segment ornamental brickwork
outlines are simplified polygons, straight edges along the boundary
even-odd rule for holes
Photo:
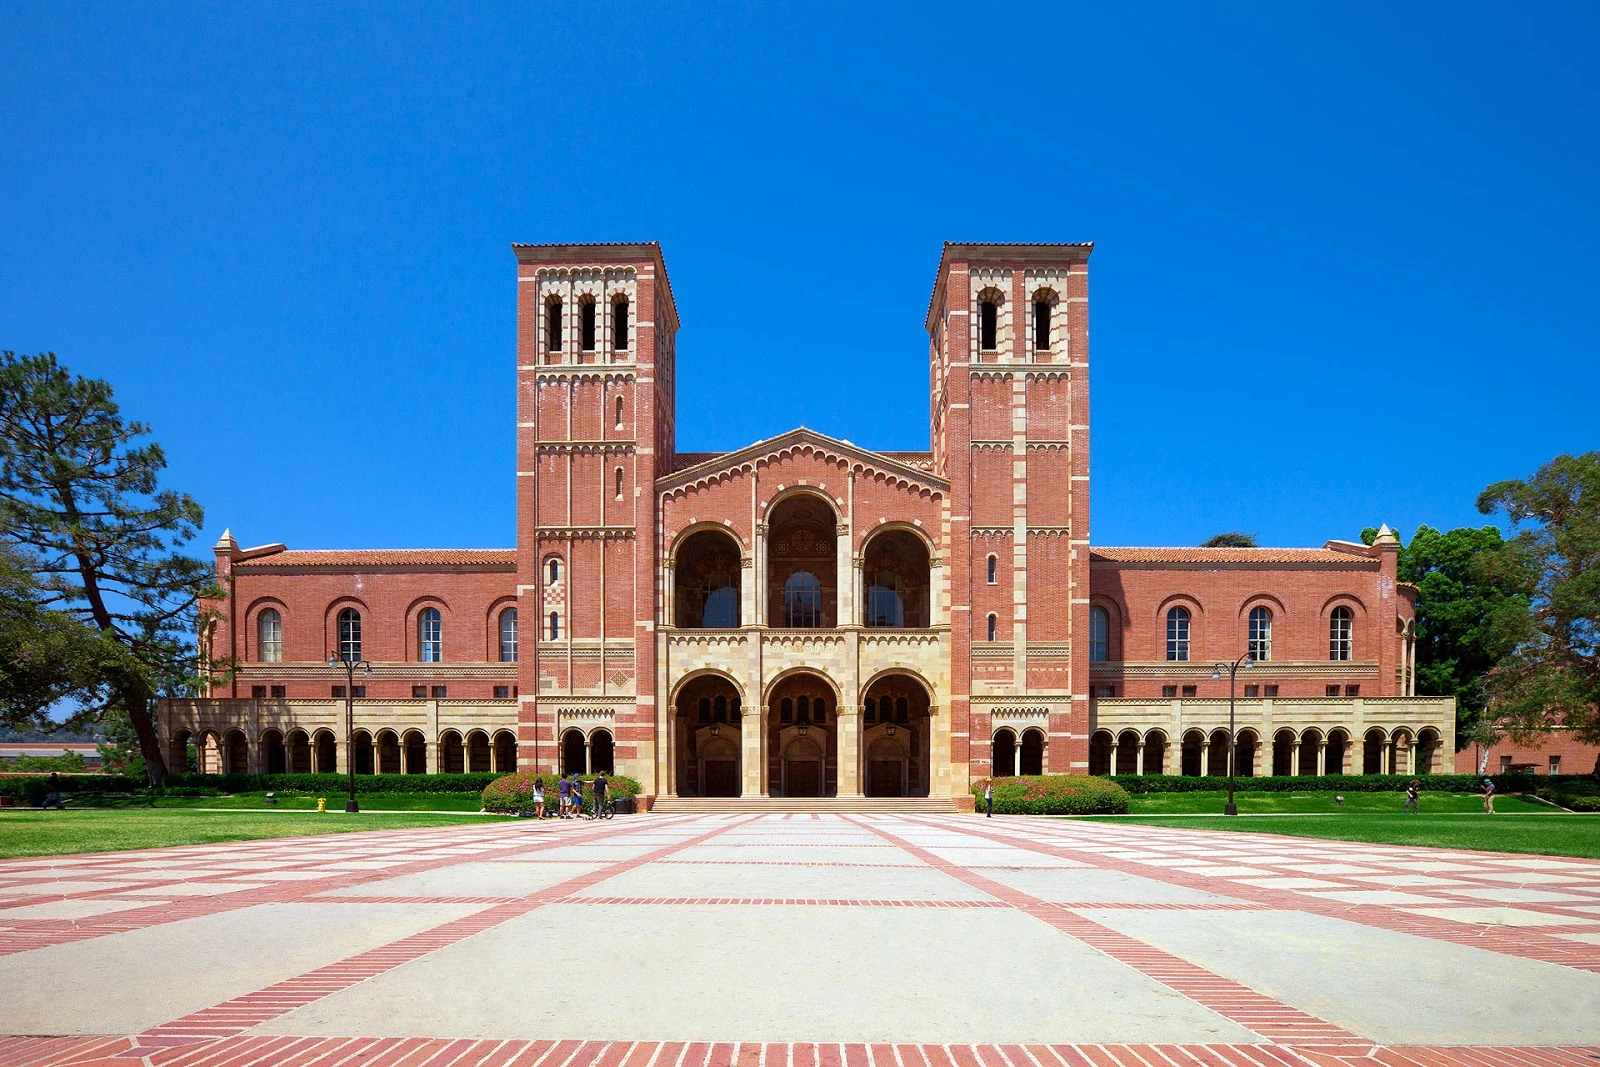
[[[1319,549],[1093,549],[1089,539],[1088,245],[946,244],[929,305],[930,451],[879,453],[803,428],[727,453],[676,453],[676,308],[657,245],[517,245],[517,541],[512,550],[313,552],[219,542],[216,568],[230,595],[210,611],[201,647],[223,665],[205,699],[164,703],[161,724],[174,744],[197,744],[207,768],[431,771],[615,769],[659,796],[966,796],[970,782],[992,774],[1211,769],[1227,681],[1213,678],[1215,663],[1258,652],[1233,705],[1239,737],[1251,739],[1254,772],[1287,765],[1307,774],[1435,764],[1454,748],[1453,702],[1412,695],[1413,592],[1396,581],[1393,535],[1371,546],[1332,542]],[[371,666],[354,698],[356,733],[344,738],[342,677],[325,660],[351,652]]]

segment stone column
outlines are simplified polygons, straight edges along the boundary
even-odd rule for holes
[[[855,593],[855,578],[857,571],[852,550],[853,538],[849,521],[841,521],[836,526],[836,617],[832,623],[834,627],[860,624],[862,615]]]
[[[1144,776],[1144,760],[1145,742],[1141,741],[1136,744],[1136,768],[1135,772],[1137,776]]]
[[[837,774],[838,784],[837,792],[840,797],[858,797],[863,796],[860,761],[860,746],[861,734],[859,705],[840,705],[838,712]]]
[[[1319,778],[1326,775],[1326,754],[1327,744],[1325,739],[1318,741],[1316,759],[1316,774]]]
[[[1117,766],[1119,746],[1120,742],[1118,736],[1114,736],[1110,748],[1110,756],[1108,773],[1114,776],[1117,772]],[[1020,738],[1018,743],[1020,751]]]
[[[753,590],[754,600],[754,611],[750,620],[750,624],[765,625],[768,602],[767,591],[768,553],[768,543],[769,527],[765,522],[757,523],[754,544]]]
[[[764,739],[767,707],[762,706],[757,711],[741,704],[741,792],[743,796],[766,796],[765,779]]]
[[[1014,776],[1022,776],[1022,745],[1020,735],[1014,747],[1013,754],[1013,760]]]
[[[1291,752],[1289,773],[1293,776],[1299,775],[1300,771],[1300,749],[1301,741],[1297,738],[1292,741],[1290,746]]]
[[[585,738],[584,747],[584,765],[579,772],[585,774],[590,773],[592,766],[592,742],[587,738]]]

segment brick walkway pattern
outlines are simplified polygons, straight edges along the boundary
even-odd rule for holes
[[[281,1064],[409,1067],[1107,1067],[1111,1065],[1556,1065],[1600,1063],[1600,862],[1043,819],[918,815],[689,815],[622,818],[610,823],[520,821],[0,862],[0,1034],[0,1066],[211,1067]]]

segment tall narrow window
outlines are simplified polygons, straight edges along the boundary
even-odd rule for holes
[[[499,620],[499,658],[501,662],[514,663],[518,661],[518,608],[508,608],[501,612]]]
[[[558,300],[552,300],[547,305],[546,339],[547,349],[550,353],[556,353],[561,351],[563,346],[562,329],[562,303]]]
[[[1257,661],[1266,661],[1271,659],[1272,632],[1273,613],[1263,605],[1252,609],[1249,614],[1248,650],[1250,659]]]
[[[586,301],[581,304],[581,346],[584,351],[595,351],[597,344],[597,305],[592,301]]]
[[[629,306],[626,298],[616,301],[613,305],[613,331],[614,349],[618,351],[626,351],[629,347]]]
[[[441,614],[437,608],[426,608],[418,615],[418,662],[435,663],[442,661],[442,621]]]
[[[1109,617],[1107,611],[1100,607],[1092,607],[1090,615],[1090,661],[1095,662],[1104,662],[1109,660]]]
[[[548,582],[553,585],[560,580],[561,572],[561,565],[560,560],[556,558],[551,558],[548,563]]]
[[[346,608],[339,613],[337,621],[339,654],[346,662],[356,662],[362,659],[361,616],[355,608]]]
[[[996,303],[991,300],[984,300],[979,304],[980,314],[980,351],[994,351],[997,347],[998,308]]]
[[[619,396],[615,401],[615,429],[623,429],[624,407],[624,398]]]
[[[619,500],[623,498],[624,469],[621,467],[616,467],[614,474],[614,488],[615,498]]]
[[[997,616],[992,613],[987,616],[987,640],[992,642],[997,640]]]
[[[815,628],[822,626],[821,597],[821,583],[816,576],[803,570],[789,576],[784,587],[784,626],[792,628]]]
[[[1349,661],[1352,657],[1353,613],[1348,607],[1340,606],[1333,609],[1330,618],[1330,661]]]
[[[1188,661],[1190,657],[1190,628],[1191,618],[1189,610],[1182,607],[1174,607],[1167,613],[1167,642],[1166,659],[1170,661]]]
[[[987,557],[987,583],[994,586],[997,582],[997,556],[992,554]]]
[[[1051,306],[1048,300],[1036,299],[1033,306],[1033,319],[1034,349],[1041,351],[1048,350],[1051,346]]]
[[[560,621],[558,612],[551,612],[549,616],[549,639],[553,641],[560,639]]]
[[[275,609],[268,608],[262,611],[258,618],[259,650],[259,658],[261,662],[270,663],[282,662],[282,634],[280,613]]]

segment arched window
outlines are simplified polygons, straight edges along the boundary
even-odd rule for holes
[[[698,714],[698,721],[704,723],[709,723],[711,720],[711,700],[707,697],[701,697],[698,702],[697,708]]]
[[[547,352],[556,353],[561,351],[563,346],[562,329],[562,302],[557,299],[553,299],[547,304],[546,333]]]
[[[717,722],[724,722],[728,721],[727,710],[727,700],[725,695],[719,694],[714,698],[713,709],[713,719]]]
[[[1167,642],[1166,659],[1170,661],[1188,661],[1190,657],[1190,612],[1185,607],[1174,607],[1167,613]]]
[[[339,656],[347,662],[359,662],[362,658],[361,615],[355,608],[347,608],[340,611],[337,621]]]
[[[618,396],[615,400],[615,429],[623,429],[624,409],[624,397]]]
[[[1250,660],[1266,661],[1271,659],[1272,632],[1273,617],[1271,610],[1263,606],[1258,606],[1250,610],[1248,621],[1248,649]]]
[[[501,662],[514,663],[518,661],[518,608],[512,607],[502,611],[499,618],[499,658]]]
[[[987,582],[990,586],[997,584],[997,556],[991,553],[987,558]]]
[[[867,626],[903,627],[905,623],[901,580],[898,575],[888,571],[879,571],[874,574],[867,589],[867,607],[866,622]]]
[[[561,561],[557,558],[551,558],[548,562],[547,568],[548,574],[548,583],[553,585],[559,581],[561,576]]]
[[[275,609],[267,608],[258,615],[259,657],[260,661],[266,663],[282,662],[282,634],[280,613]]]
[[[815,575],[805,571],[798,571],[790,576],[784,587],[784,626],[792,628],[813,628],[822,626],[821,595],[821,583]]]
[[[435,607],[422,610],[418,617],[418,662],[439,663],[442,659],[442,623],[441,614]]]
[[[987,616],[987,640],[991,642],[997,640],[997,616],[992,613]]]
[[[581,346],[583,351],[595,351],[597,343],[597,306],[592,300],[586,300],[581,305]]]
[[[618,466],[614,472],[614,490],[616,499],[621,500],[623,496],[624,468]]]
[[[1352,657],[1353,629],[1353,614],[1350,608],[1342,606],[1333,609],[1330,618],[1330,661],[1349,661]]]
[[[613,303],[613,348],[618,351],[626,351],[629,347],[629,319],[628,312],[629,308],[627,299],[619,299]]]
[[[1109,614],[1103,607],[1091,607],[1090,618],[1090,661],[1095,662],[1104,662],[1109,660]]]
[[[1048,300],[1041,297],[1035,299],[1033,307],[1033,317],[1034,349],[1040,351],[1048,350],[1051,346],[1051,305]]]
[[[998,308],[994,300],[986,299],[979,304],[980,318],[980,351],[994,351],[997,347]]]
[[[549,613],[549,639],[553,641],[560,639],[560,622],[559,613],[555,612]]]

